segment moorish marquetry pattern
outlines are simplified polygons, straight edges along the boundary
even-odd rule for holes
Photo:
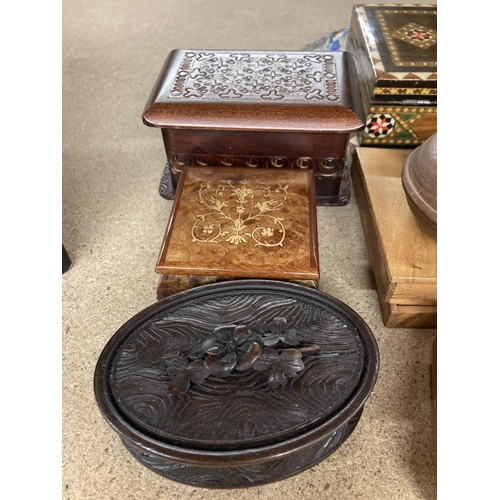
[[[333,55],[292,52],[284,54],[276,54],[265,52],[235,52],[231,53],[216,51],[190,51],[185,53],[177,71],[172,87],[166,97],[170,99],[259,101],[303,101],[307,102],[326,101],[336,102],[340,100],[335,62]]]
[[[355,11],[369,57],[377,79],[404,81],[408,79],[426,81],[437,81],[437,56],[435,52],[437,44],[437,9],[435,5],[419,4],[405,5],[383,4],[365,4],[357,6]],[[403,41],[403,46],[397,44]],[[402,49],[407,44],[408,49]]]
[[[392,37],[414,45],[419,48],[425,49],[437,43],[437,35],[436,30],[414,23],[408,23],[401,28],[390,33]]]
[[[415,58],[414,52],[410,52],[410,57],[403,57],[394,39],[400,40],[413,46],[420,49],[428,49],[437,43],[437,31],[429,27],[413,22],[407,22],[402,27],[398,28],[388,21],[388,14],[403,16],[422,15],[432,15],[435,19],[436,15],[436,10],[424,10],[422,11],[409,9],[405,10],[400,9],[395,11],[388,9],[376,12],[377,18],[390,54],[392,62],[395,66],[416,66],[420,67],[433,66],[437,65],[436,59],[429,59],[426,57]]]
[[[366,120],[366,124],[362,139],[363,144],[368,145],[411,146],[419,145],[434,133],[437,126],[437,107],[377,106],[372,106]]]
[[[373,96],[382,95],[386,95],[399,96],[404,95],[427,96],[437,96],[437,88],[414,88],[392,87],[375,87],[373,90]]]

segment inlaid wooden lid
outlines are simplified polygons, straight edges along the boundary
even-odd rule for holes
[[[361,80],[369,87],[374,99],[413,100],[435,101],[437,94],[437,6],[432,4],[391,4],[366,4],[354,5],[353,9],[347,48],[354,55]]]
[[[299,170],[291,169],[262,169],[219,167],[185,167],[182,173],[155,271],[161,274],[188,274],[215,276],[319,280],[319,256],[318,251],[314,172],[310,169]]]
[[[146,125],[167,128],[192,128],[196,129],[350,133],[363,129],[363,123],[360,119],[360,95],[353,62],[349,53],[333,52],[207,51],[185,50],[173,50],[169,55],[159,76],[143,113],[143,120]]]

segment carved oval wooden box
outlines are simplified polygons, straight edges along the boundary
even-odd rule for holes
[[[334,52],[240,51],[185,50],[177,49],[170,52],[143,112],[143,122],[149,126],[161,128],[168,164],[159,191],[167,199],[173,197],[182,169],[187,166],[225,166],[250,168],[259,167],[277,169],[313,169],[316,177],[316,198],[319,205],[346,205],[350,199],[349,171],[346,162],[350,134],[363,129],[361,100],[353,62],[349,53]]]
[[[224,488],[246,487],[275,481],[303,471],[329,456],[346,440],[357,424],[377,377],[379,361],[377,344],[368,326],[354,311],[337,299],[309,287],[271,280],[237,280],[203,286],[174,295],[155,304],[136,315],[118,330],[105,347],[97,363],[94,382],[96,399],[103,416],[119,435],[127,449],[139,462],[166,478],[201,487]]]

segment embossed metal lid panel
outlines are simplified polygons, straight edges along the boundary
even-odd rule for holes
[[[261,461],[299,450],[331,435],[359,413],[372,390],[378,373],[378,351],[375,339],[367,325],[352,309],[329,295],[304,286],[269,280],[242,280],[203,286],[170,297],[147,308],[123,325],[110,340],[101,354],[95,373],[95,391],[98,404],[105,418],[127,443],[181,463],[209,464],[216,456],[219,464],[233,465]]]
[[[216,276],[292,279],[319,279],[319,258],[318,254],[314,172],[310,169],[279,169],[279,177],[274,170],[224,167],[184,167],[155,271],[162,274],[192,274]]]
[[[347,133],[360,130],[363,124],[359,117],[359,93],[353,62],[349,53],[319,52],[218,51],[174,50],[169,55],[154,87],[143,114],[143,120],[146,125],[158,127],[228,130],[336,132]]]

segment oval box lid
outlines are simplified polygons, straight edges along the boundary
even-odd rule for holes
[[[350,133],[363,129],[359,88],[352,56],[346,52],[233,51],[185,50],[175,49],[169,54],[150,96],[143,113],[143,122],[150,127],[226,130]]]
[[[174,295],[147,308],[125,323],[108,342],[97,363],[94,382],[95,396],[103,416],[124,441],[178,463],[198,465],[241,465],[261,462],[299,450],[330,435],[347,422],[361,409],[372,390],[378,373],[379,358],[377,344],[368,326],[353,310],[338,300],[322,292],[299,285],[271,280],[241,280],[203,286]]]

